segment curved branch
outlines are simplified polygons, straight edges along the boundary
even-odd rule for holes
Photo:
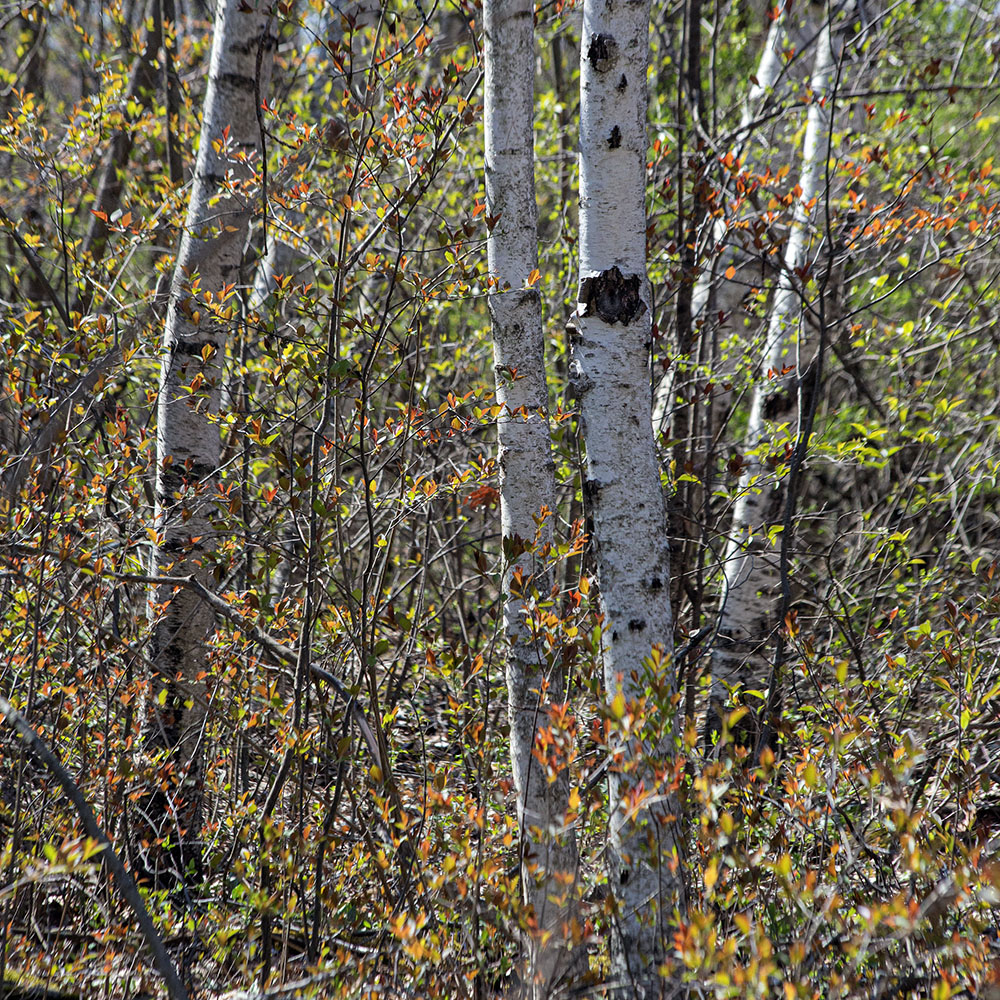
[[[25,745],[54,776],[74,806],[88,835],[103,847],[102,856],[123,895],[135,914],[142,934],[153,957],[156,967],[164,981],[171,1000],[189,1000],[187,992],[145,905],[134,880],[116,852],[110,840],[98,824],[95,815],[79,787],[65,769],[56,756],[22,715],[4,697],[0,695],[0,713],[15,730]]]

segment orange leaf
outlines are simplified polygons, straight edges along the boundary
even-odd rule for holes
[[[474,509],[481,506],[491,505],[497,503],[500,498],[499,492],[494,487],[487,485],[482,485],[471,493],[466,499],[466,504],[469,508]]]

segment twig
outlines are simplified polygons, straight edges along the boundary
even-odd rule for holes
[[[0,219],[8,228],[10,234],[16,243],[32,269],[41,283],[53,306],[58,313],[66,331],[70,334],[74,333],[75,329],[69,315],[45,273],[38,255],[23,239],[17,231],[16,225],[0,206]]]
[[[101,376],[122,360],[122,351],[119,344],[92,364],[89,369],[47,413],[45,421],[23,454],[13,461],[4,472],[7,481],[2,488],[13,501],[23,485],[32,460],[43,461],[48,454],[58,432],[65,427],[67,415],[82,397],[90,395]]]
[[[295,667],[298,657],[298,651],[279,642],[262,629],[248,621],[234,608],[194,577],[146,576],[131,574],[115,574],[118,579],[127,581],[154,585],[184,587],[193,591],[222,617],[237,625],[272,655],[284,664]],[[387,774],[378,743],[364,713],[356,698],[336,676],[310,661],[309,668],[311,674],[329,684],[346,703],[350,712],[357,723],[376,765]]]

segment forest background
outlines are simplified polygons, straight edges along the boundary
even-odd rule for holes
[[[0,996],[499,996],[1000,996],[997,835],[998,580],[997,77],[1000,13],[985,1],[779,5],[702,0],[637,4],[363,3],[46,0],[0,6],[0,347],[0,695]],[[602,306],[582,241],[597,184],[616,186],[633,166],[646,228],[608,222],[601,238],[644,253],[645,273],[616,292],[613,334],[642,323],[628,370],[581,371]],[[639,58],[587,20],[641,7],[646,78],[644,142],[616,124],[599,137],[626,174],[588,173],[595,82],[616,59]],[[624,618],[647,652],[614,665],[614,553],[638,564],[670,549],[660,618]],[[534,145],[531,215],[496,207],[509,190],[488,131],[501,98],[532,97]],[[532,530],[501,528],[526,486],[497,456],[520,426],[542,429],[552,497],[532,507]],[[651,476],[639,447],[605,480],[591,471],[602,444],[594,392],[605,391],[658,460]],[[502,302],[537,303],[545,367],[504,362]],[[507,15],[528,26],[529,76],[489,76],[508,35],[488,35]],[[513,281],[496,264],[515,221],[537,233],[535,264]],[[633,550],[623,542],[639,508],[601,499],[610,484],[664,514]],[[628,871],[653,876],[652,897],[630,898]],[[555,816],[532,823],[531,787]],[[533,403],[504,402],[540,375]]]

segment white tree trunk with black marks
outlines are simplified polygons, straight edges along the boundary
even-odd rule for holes
[[[581,52],[580,197],[580,281],[570,375],[581,413],[586,450],[583,492],[592,527],[604,621],[604,673],[609,702],[621,694],[627,705],[643,695],[650,681],[644,663],[658,646],[671,673],[672,633],[665,503],[653,437],[649,401],[650,293],[646,272],[645,185],[649,1],[585,0]],[[673,804],[656,773],[655,762],[674,753],[670,727],[640,744],[638,736],[623,742],[610,774],[609,889],[616,907],[612,939],[612,988],[616,995],[647,998],[669,992],[670,984],[657,973],[665,957],[673,912],[682,903],[682,882],[676,861]],[[655,679],[672,690],[674,677]],[[647,731],[665,721],[649,718]]]
[[[804,267],[816,219],[822,212],[819,197],[827,160],[829,136],[829,98],[834,66],[829,20],[820,32],[811,83],[812,92],[801,156],[800,195],[797,200],[772,305],[763,352],[761,380],[753,392],[746,438],[748,452],[741,473],[723,565],[725,584],[718,634],[712,656],[712,726],[719,725],[718,713],[728,701],[728,689],[735,684],[750,688],[766,682],[769,642],[779,622],[775,621],[779,583],[777,555],[768,540],[768,527],[779,521],[783,494],[780,481],[771,481],[759,450],[768,440],[767,423],[784,425],[794,447],[799,425],[799,382],[810,353],[804,341],[805,327],[798,272]]]
[[[255,93],[267,94],[277,29],[267,1],[220,0],[217,8],[199,148],[187,215],[174,272],[163,338],[158,404],[155,525],[158,539],[152,558],[153,575],[194,576],[208,585],[212,578],[214,536],[213,521],[221,436],[215,418],[219,409],[223,356],[228,332],[240,305],[232,289],[238,281],[250,219],[261,193],[253,181],[259,161],[260,139]],[[152,654],[154,671],[149,733],[150,745],[171,748],[177,773],[186,785],[180,817],[196,822],[200,807],[200,756],[207,705],[206,640],[214,626],[212,612],[190,588],[159,588],[152,596],[157,605]]]
[[[533,6],[530,0],[485,0],[485,163],[487,215],[497,218],[488,238],[489,272],[494,283],[488,296],[493,334],[497,403],[503,408],[498,419],[501,513],[504,559],[504,619],[512,765],[522,841],[521,877],[524,900],[533,908],[537,927],[529,936],[527,962],[534,997],[544,998],[569,970],[571,954],[563,924],[571,914],[577,863],[574,831],[567,827],[569,776],[564,765],[553,782],[534,753],[538,731],[551,726],[549,708],[564,700],[561,662],[547,663],[529,621],[531,589],[546,598],[551,582],[541,549],[552,537],[551,515],[544,513],[555,504],[554,464],[551,452],[540,293],[534,285],[538,260],[533,145],[534,50]]]

